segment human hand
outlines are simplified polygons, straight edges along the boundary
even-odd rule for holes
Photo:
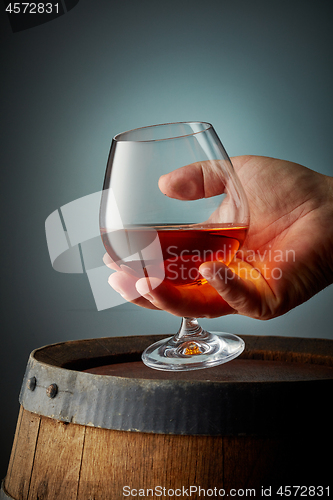
[[[269,319],[285,313],[308,299],[325,287],[333,282],[333,179],[294,163],[265,157],[242,156],[232,158],[232,162],[245,190],[250,207],[251,221],[249,233],[242,249],[228,267],[222,262],[207,262],[201,265],[199,270],[208,283],[194,289],[178,288],[166,281],[154,283],[154,278],[137,278],[124,272],[106,256],[105,263],[117,271],[109,279],[110,285],[128,300],[143,307],[164,310],[178,316],[197,317],[214,317],[236,313],[259,319]],[[206,165],[202,163],[174,171],[161,178],[159,184],[161,191],[168,196],[181,199],[193,199],[220,193],[222,188],[209,182],[209,171],[202,172]]]

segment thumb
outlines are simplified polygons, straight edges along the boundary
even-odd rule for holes
[[[181,200],[194,200],[209,197],[224,193],[225,187],[225,183],[224,170],[221,164],[228,162],[225,160],[206,160],[208,161],[196,162],[182,167],[160,177],[158,184],[161,192],[169,197]]]

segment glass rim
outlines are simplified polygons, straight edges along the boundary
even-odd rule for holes
[[[146,143],[164,141],[183,138],[184,137],[188,137],[202,133],[214,128],[209,122],[197,121],[184,121],[182,122],[172,122],[152,125],[140,127],[132,129],[116,134],[112,139],[118,143],[121,142]],[[201,130],[187,134],[176,135],[164,138],[156,139],[146,139],[142,140],[134,139],[122,139],[122,136],[126,136],[124,135],[141,130],[162,127],[172,125],[190,125],[195,124],[205,125],[207,127],[203,130]]]

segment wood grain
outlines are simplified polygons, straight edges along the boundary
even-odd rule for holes
[[[203,487],[213,483],[217,486],[223,483],[223,470],[222,437],[197,436],[160,435],[117,431],[111,431],[94,428],[87,428],[79,489],[78,500],[85,500],[90,497],[96,500],[118,499],[123,497],[123,487],[128,486],[132,489],[153,489],[158,486],[168,489],[174,489],[199,484]],[[207,450],[209,450],[209,460],[207,460]]]
[[[85,428],[74,424],[66,424],[46,417],[42,417],[37,443],[29,493],[28,500],[45,500],[51,498],[55,500],[75,500],[77,497],[77,493],[80,471]]]
[[[16,500],[116,500],[124,498],[123,489],[126,485],[138,493],[149,490],[151,496],[156,487],[164,488],[164,492],[195,486],[205,489],[222,488],[228,491],[232,488],[254,488],[258,495],[261,487],[284,485],[294,483],[307,485],[316,484],[326,484],[331,474],[330,462],[325,452],[332,447],[332,434],[327,433],[326,440],[319,439],[317,433],[301,438],[269,438],[249,436],[192,436],[153,434],[119,431],[62,423],[46,417],[38,417],[22,409],[5,484],[6,491]],[[163,498],[176,498],[171,495],[163,494]],[[193,494],[191,498],[203,498]]]
[[[17,500],[26,500],[30,486],[31,476],[34,461],[36,444],[37,443],[41,417],[26,411],[21,407],[20,411],[10,460],[7,475],[5,481],[5,488],[11,496]]]

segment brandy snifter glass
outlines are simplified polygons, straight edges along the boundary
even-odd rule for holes
[[[187,293],[195,293],[201,288],[209,286],[198,270],[202,263],[208,261],[223,261],[227,266],[244,243],[249,226],[249,211],[245,192],[227,154],[211,124],[200,122],[184,122],[150,126],[124,132],[115,136],[112,142],[103,189],[100,214],[100,227],[104,245],[116,268],[128,274],[128,280],[146,279],[153,289],[164,281],[176,289],[187,289]],[[230,361],[244,350],[244,341],[236,335],[219,332],[209,332],[202,329],[195,318],[184,317],[178,332],[171,337],[155,343],[147,348],[142,355],[143,362],[151,368],[176,371],[206,368]],[[173,186],[181,195],[164,195],[159,186],[160,178],[168,174]]]

